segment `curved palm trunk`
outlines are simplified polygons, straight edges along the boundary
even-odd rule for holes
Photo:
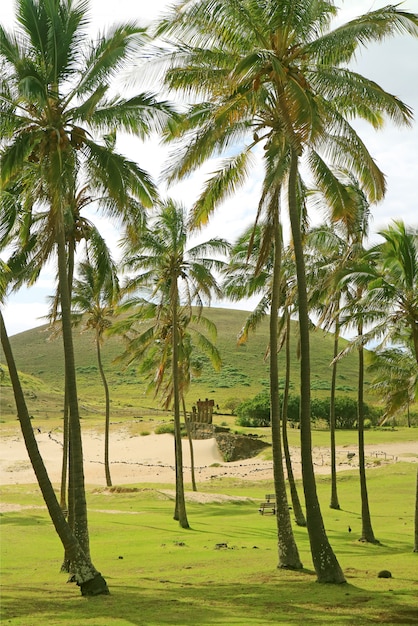
[[[0,319],[1,341],[9,371],[14,393],[18,416],[27,451],[46,505],[56,531],[63,545],[65,552],[70,558],[73,572],[76,582],[80,587],[82,595],[93,595],[108,594],[109,592],[106,582],[99,572],[93,566],[88,555],[86,555],[69,527],[59,503],[40,454],[21,386],[9,341],[4,324],[3,316],[0,311]]]
[[[193,442],[190,430],[190,424],[187,415],[185,401],[182,395],[183,412],[189,444],[190,453],[191,467],[191,474],[192,490],[197,492],[197,487],[195,477],[194,452]]]
[[[179,523],[182,528],[190,528],[187,517],[185,501],[183,473],[183,466],[182,447],[180,417],[180,399],[179,378],[178,355],[178,321],[177,317],[178,305],[178,301],[177,284],[175,284],[172,290],[174,292],[172,296],[173,309],[172,322],[172,366],[174,413],[175,451],[176,493],[176,503],[174,517]]]
[[[68,396],[70,428],[69,426],[70,442],[69,452],[70,458],[70,469],[72,484],[72,493],[74,500],[73,506],[74,514],[74,533],[80,544],[85,554],[89,555],[89,541],[84,476],[82,443],[77,391],[71,317],[71,307],[68,283],[65,235],[63,225],[58,228],[57,238],[59,287],[61,307],[62,330],[64,347],[65,377]]]
[[[372,528],[367,489],[365,460],[364,437],[364,403],[363,399],[364,383],[364,350],[362,346],[359,349],[358,393],[357,411],[358,419],[358,441],[360,489],[361,494],[362,528],[362,533],[360,541],[372,543],[380,543],[376,539]],[[362,323],[360,323],[358,329],[359,337],[363,332]]]
[[[280,427],[280,411],[278,369],[278,351],[277,326],[280,292],[281,248],[280,233],[277,214],[274,218],[274,265],[270,320],[270,394],[273,464],[274,480],[276,499],[276,516],[278,535],[279,568],[298,569],[303,568],[299,555],[292,528],[286,491],[286,487],[283,466]]]
[[[296,191],[298,158],[294,149],[292,148],[288,187],[289,214],[294,248],[298,288],[300,337],[301,349],[300,372],[300,419],[302,475],[306,507],[307,525],[313,562],[319,583],[344,583],[345,579],[342,570],[330,545],[326,534],[317,494],[315,477],[312,458],[312,448],[310,414],[310,354],[308,305],[305,266]]]
[[[109,389],[102,362],[100,346],[100,335],[98,330],[96,328],[96,347],[98,366],[104,389],[105,395],[105,427],[104,450],[104,462],[106,483],[107,487],[111,487],[112,485],[110,470],[109,453],[109,442],[110,420],[110,400]]]
[[[339,351],[339,321],[338,317],[335,323],[333,359],[331,384],[330,403],[330,437],[331,459],[331,493],[330,508],[340,510],[340,506],[338,498],[337,489],[336,455],[336,426],[335,403],[337,368],[337,362],[336,358]]]
[[[286,363],[285,368],[285,382],[283,394],[282,417],[282,427],[283,447],[285,458],[288,479],[292,503],[296,524],[302,527],[306,527],[306,520],[301,505],[294,477],[289,447],[287,431],[287,415],[290,381],[290,316],[288,310],[285,311],[286,319],[285,358]]]

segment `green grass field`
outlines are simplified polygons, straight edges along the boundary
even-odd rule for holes
[[[328,477],[318,477],[318,490],[328,536],[347,578],[347,584],[339,586],[317,584],[312,566],[306,528],[294,528],[304,568],[300,573],[278,570],[276,518],[270,515],[259,516],[257,503],[272,489],[272,483],[217,479],[198,486],[201,492],[245,496],[245,502],[188,503],[187,508],[191,530],[182,530],[172,518],[174,502],[159,491],[174,485],[138,485],[112,492],[87,486],[92,559],[109,584],[109,597],[84,598],[59,570],[63,557],[62,548],[43,505],[37,485],[9,485],[1,488],[1,502],[26,507],[2,514],[1,548],[2,582],[2,623],[13,626],[129,626],[133,625],[162,626],[167,624],[183,626],[288,624],[347,625],[383,624],[418,624],[418,554],[412,552],[413,542],[416,466],[410,462],[377,467],[368,472],[369,497],[374,532],[382,545],[368,545],[358,541],[361,529],[359,486],[357,472],[339,473],[339,497],[342,511],[328,509],[330,486]],[[391,440],[410,440],[416,429],[404,429],[390,433]],[[377,432],[368,434],[374,444],[389,433]],[[393,578],[377,578],[378,571],[390,569]],[[319,443],[327,433],[314,433],[314,443]],[[350,445],[352,433],[340,433],[342,438]],[[225,542],[226,548],[215,548]]]

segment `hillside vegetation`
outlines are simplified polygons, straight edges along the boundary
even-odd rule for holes
[[[247,316],[245,311],[217,308],[205,309],[205,315],[216,325],[218,333],[216,343],[222,357],[223,366],[220,372],[214,372],[208,361],[202,356],[203,368],[200,377],[193,379],[187,398],[188,409],[200,398],[213,398],[220,412],[226,412],[225,404],[230,398],[246,399],[268,387],[268,363],[264,359],[268,342],[268,320],[264,322],[246,345],[237,346],[237,335]],[[34,415],[61,412],[64,374],[62,341],[60,335],[52,336],[48,327],[44,326],[12,336],[11,341],[18,369],[24,374],[22,378],[30,412]],[[158,408],[159,402],[147,390],[148,382],[140,375],[136,366],[125,367],[113,361],[125,350],[122,338],[108,337],[103,347],[103,360],[111,392],[113,416],[134,415],[145,408]],[[78,388],[82,415],[101,411],[104,402],[101,382],[97,366],[93,332],[74,329],[74,335]],[[312,396],[324,397],[329,394],[331,373],[330,364],[332,356],[332,336],[321,331],[311,331],[312,368]],[[354,352],[341,360],[338,371],[337,394],[356,397],[357,357]],[[297,323],[293,321],[291,345],[291,389],[293,393],[298,393]],[[7,375],[2,379],[1,408],[3,419],[9,415],[15,416],[14,402]],[[376,398],[368,393],[366,383],[366,402],[376,402]],[[280,354],[280,370],[284,372],[284,355]],[[5,362],[0,350],[0,362]]]

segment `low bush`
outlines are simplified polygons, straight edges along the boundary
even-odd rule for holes
[[[270,401],[268,391],[263,391],[252,398],[238,405],[236,409],[238,425],[248,427],[265,427],[270,425]],[[355,399],[345,396],[336,396],[335,401],[335,416],[337,429],[354,429],[357,425],[357,403]],[[311,398],[311,421],[326,423],[329,427],[330,398]],[[299,423],[300,397],[292,394],[288,399],[287,418],[290,423]],[[366,428],[369,428],[377,424],[381,415],[379,410],[364,403],[363,407]],[[284,401],[281,395],[280,402]]]

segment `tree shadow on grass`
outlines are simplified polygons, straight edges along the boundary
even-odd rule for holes
[[[12,525],[25,527],[30,526],[41,525],[45,526],[46,525],[50,526],[51,524],[50,519],[44,516],[32,515],[27,515],[27,512],[25,510],[25,515],[21,515],[1,514],[1,525]]]
[[[404,604],[402,596],[390,595],[386,592],[369,592],[349,584],[341,585],[320,585],[314,582],[314,577],[304,572],[271,572],[253,581],[244,580],[232,583],[221,583],[211,580],[199,584],[169,580],[163,577],[138,578],[138,586],[126,586],[115,580],[108,579],[111,595],[83,599],[72,585],[46,585],[18,590],[10,590],[5,586],[3,596],[3,620],[15,620],[20,624],[77,624],[90,623],[96,626],[106,626],[112,622],[120,626],[161,626],[177,624],[184,626],[226,624],[246,626],[268,624],[303,624],[335,626],[339,624],[362,625],[366,623],[403,624],[418,623],[416,611]],[[26,602],[16,602],[17,593],[25,597]]]

